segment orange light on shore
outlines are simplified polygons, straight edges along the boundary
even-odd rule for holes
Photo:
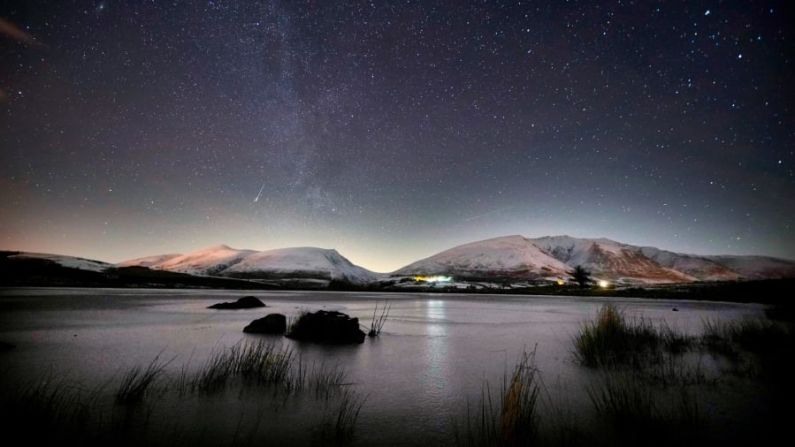
[[[434,275],[430,276],[426,275],[415,275],[414,280],[418,282],[450,282],[454,279],[450,276],[440,275]]]

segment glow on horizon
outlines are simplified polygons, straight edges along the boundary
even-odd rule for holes
[[[435,233],[418,234],[413,238],[401,233],[376,235],[359,232],[359,228],[323,229],[292,227],[296,231],[263,232],[259,226],[221,223],[222,230],[214,228],[197,229],[167,225],[150,226],[145,233],[133,224],[118,227],[105,228],[95,220],[80,219],[80,231],[62,226],[36,224],[0,235],[0,249],[67,255],[114,263],[147,256],[175,253],[184,254],[215,245],[224,244],[239,249],[268,250],[304,246],[334,249],[355,264],[375,272],[386,273],[394,271],[416,261],[458,245],[508,234],[521,234],[530,238],[564,233],[576,237],[595,238],[601,236],[638,246],[651,246],[674,251],[681,251],[657,241],[646,239],[634,232],[623,239],[612,234],[596,233],[589,234],[572,228],[559,227],[557,233],[547,228],[523,231],[513,226],[500,229],[482,228],[480,232],[461,228],[454,232],[445,233],[442,227]],[[731,253],[693,249],[685,252],[696,254],[762,254],[766,253]],[[40,231],[44,237],[36,237]]]

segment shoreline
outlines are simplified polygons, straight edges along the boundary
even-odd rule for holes
[[[248,284],[244,287],[226,287],[200,286],[185,284],[53,284],[32,282],[19,284],[0,284],[0,290],[28,289],[32,288],[53,289],[168,290],[203,291],[256,291],[369,293],[400,294],[490,295],[578,297],[657,299],[716,302],[769,304],[787,307],[793,306],[788,298],[795,293],[795,279],[790,279],[734,282],[699,283],[646,286],[631,286],[606,289],[553,286],[545,286],[514,288],[494,288],[470,289],[447,287],[349,287],[315,288],[270,287],[259,284]]]

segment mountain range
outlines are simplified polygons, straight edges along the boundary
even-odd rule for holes
[[[795,261],[759,256],[707,256],[677,253],[656,248],[630,245],[603,238],[578,238],[567,236],[550,236],[531,239],[515,235],[474,242],[458,246],[413,263],[395,271],[392,275],[449,275],[456,278],[479,280],[495,279],[506,280],[543,280],[566,279],[574,267],[581,266],[592,273],[595,278],[624,283],[660,284],[781,278],[795,276]]]
[[[410,264],[390,273],[375,273],[354,264],[335,250],[310,247],[287,248],[263,251],[235,249],[225,245],[219,245],[184,254],[166,254],[134,259],[115,264],[67,256],[20,252],[0,252],[0,268],[24,262],[36,262],[84,272],[121,272],[131,270],[169,273],[184,278],[221,278],[250,281],[275,286],[286,284],[326,287],[335,282],[360,286],[388,282],[407,277],[437,275],[451,276],[456,281],[544,282],[569,279],[573,267],[582,266],[596,278],[627,284],[667,284],[785,278],[795,277],[795,261],[763,256],[709,256],[677,253],[656,248],[631,245],[603,238],[578,238],[567,236],[553,236],[534,238],[513,235],[469,243],[454,247]]]

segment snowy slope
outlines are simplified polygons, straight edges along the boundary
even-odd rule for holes
[[[603,238],[592,239],[586,238],[576,238],[568,236],[551,236],[532,239],[535,244],[552,256],[571,267],[582,266],[591,272],[597,278],[618,281],[653,283],[670,283],[695,281],[699,278],[661,264],[650,258],[638,247]]]
[[[307,247],[288,248],[263,251],[233,249],[225,245],[218,245],[182,255],[161,255],[162,260],[156,263],[158,256],[126,261],[119,265],[141,265],[154,269],[208,276],[219,276],[266,279],[279,278],[311,278],[327,280],[343,280],[358,284],[371,282],[378,278],[376,274],[353,264],[335,250]]]
[[[181,254],[167,254],[161,255],[150,256],[139,258],[134,259],[126,261],[116,264],[117,267],[129,267],[133,266],[146,267],[151,267],[165,262],[175,258],[181,256]]]
[[[8,256],[9,259],[41,259],[54,262],[64,267],[97,272],[102,272],[106,269],[114,266],[108,263],[82,258],[63,255],[25,252],[21,252],[18,254]]]
[[[335,250],[310,247],[294,247],[253,253],[222,272],[223,276],[238,276],[242,274],[250,276],[260,273],[271,275],[289,275],[299,273],[306,276],[321,277],[336,280],[344,280],[355,283],[365,283],[374,281],[377,277],[374,273],[353,264]]]
[[[717,262],[704,256],[692,255],[672,252],[652,247],[640,247],[639,249],[645,256],[663,266],[683,273],[702,281],[729,281],[742,279],[742,275],[727,266]]]
[[[736,256],[724,255],[722,256],[708,256],[707,258],[727,267],[736,272],[744,279],[766,279],[789,278],[795,277],[795,261],[770,257],[758,256]]]
[[[619,255],[624,247],[617,242],[607,239],[588,239],[576,238],[568,236],[550,236],[532,239],[534,244],[560,261],[565,263],[571,267],[578,265],[585,265],[593,261],[592,254],[596,246],[601,251],[614,255]]]
[[[433,275],[444,274],[462,277],[482,278],[486,277],[533,278],[552,278],[566,275],[570,268],[562,262],[552,257],[538,248],[532,241],[521,236],[516,235],[485,240],[461,245],[408,265],[392,273],[395,276],[418,275]]]
[[[168,259],[163,262],[151,265],[150,268],[175,272],[211,276],[218,275],[225,270],[237,263],[241,261],[247,256],[257,252],[250,250],[240,250],[234,249],[225,245],[217,245]]]

